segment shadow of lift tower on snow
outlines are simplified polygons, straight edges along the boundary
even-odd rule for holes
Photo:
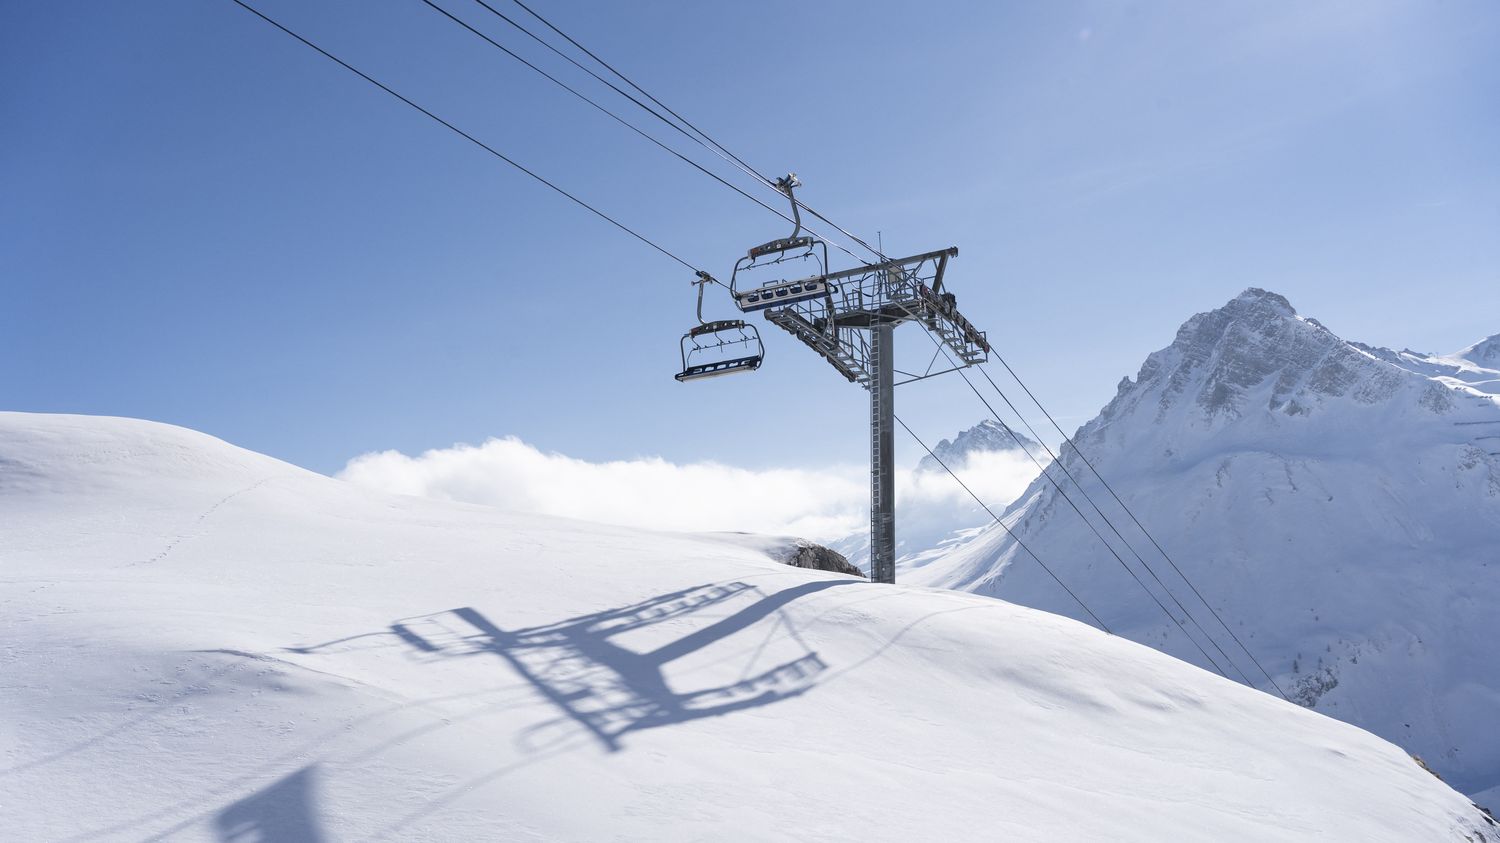
[[[786,626],[801,654],[733,682],[690,690],[674,690],[665,673],[666,666],[764,620],[795,599],[841,584],[845,581],[822,581],[791,587],[755,600],[729,615],[649,651],[635,651],[615,639],[632,632],[762,594],[759,589],[742,582],[698,586],[658,596],[635,604],[526,629],[504,630],[474,608],[465,607],[393,623],[391,633],[422,653],[439,657],[499,656],[571,719],[588,731],[610,752],[619,751],[625,733],[721,715],[798,696],[810,689],[828,666]],[[750,671],[769,641],[773,628],[748,659],[746,674]]]

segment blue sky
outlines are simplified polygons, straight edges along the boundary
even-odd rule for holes
[[[0,391],[5,409],[131,415],[186,425],[324,472],[372,449],[420,450],[505,435],[591,461],[650,455],[751,466],[856,464],[866,459],[865,394],[767,326],[768,361],[760,373],[684,387],[672,380],[679,336],[693,321],[688,273],[223,0],[104,3],[58,1],[0,7]],[[537,8],[768,175],[798,171],[804,200],[896,254],[959,245],[948,281],[965,310],[1069,428],[1085,421],[1191,313],[1216,307],[1249,285],[1274,289],[1349,339],[1446,352],[1500,330],[1500,4],[1487,2],[565,3],[537,0]],[[642,141],[413,0],[357,2],[257,0],[264,11],[699,265],[723,276],[747,246],[784,233],[787,225]],[[960,381],[950,378],[902,389],[897,411],[934,441],[985,415]],[[528,56],[543,57],[468,0],[438,0]],[[927,343],[908,326],[897,337],[914,352]]]

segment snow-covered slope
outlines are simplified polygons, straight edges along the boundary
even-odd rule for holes
[[[123,419],[0,414],[0,606],[0,810],[7,840],[480,840],[525,839],[1500,840],[1500,835],[1472,805],[1384,740],[1063,618],[972,595],[861,583],[850,578],[788,568],[745,546],[704,536],[656,534],[377,493],[297,469],[187,430]]]
[[[1447,355],[1427,355],[1432,363],[1451,365],[1456,371],[1454,377],[1491,394],[1500,394],[1500,334],[1496,334],[1457,352]]]
[[[1124,379],[1115,398],[1075,437],[1082,450],[1283,687],[1303,704],[1370,729],[1420,755],[1460,790],[1493,798],[1500,783],[1500,659],[1493,642],[1500,581],[1500,372],[1490,368],[1494,338],[1452,356],[1422,355],[1347,343],[1310,318],[1299,317],[1283,297],[1253,288],[1217,310],[1191,317],[1168,347],[1150,355],[1135,379]],[[1201,664],[1207,663],[1043,479],[1038,479],[1005,516],[1020,537],[1116,631]],[[904,571],[907,582],[960,588],[1083,618],[1083,612],[1004,532],[989,527],[930,563]],[[1101,524],[1120,555],[1183,618],[1134,556],[1137,551],[1252,679],[1268,689],[1267,682],[1071,452],[1063,461],[1131,540],[1129,549]],[[1204,649],[1221,664],[1225,657],[1205,642]]]
[[[1440,383],[1494,395],[1500,394],[1500,335],[1495,335],[1457,352],[1445,355],[1426,354],[1409,350],[1395,351],[1354,342],[1348,344],[1372,356],[1403,369],[1426,376]]]

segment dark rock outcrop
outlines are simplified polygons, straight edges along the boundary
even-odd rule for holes
[[[851,564],[843,555],[824,546],[803,540],[799,540],[785,549],[779,560],[785,564],[795,567],[826,571],[857,576],[864,579],[864,573]]]

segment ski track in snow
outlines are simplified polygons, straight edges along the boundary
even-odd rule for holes
[[[194,526],[200,526],[221,507],[235,498],[257,489],[274,479],[274,477],[266,477],[224,496],[198,515],[194,522]],[[162,561],[180,544],[195,537],[193,533],[180,533],[167,543],[163,549],[142,564],[151,564]]]

